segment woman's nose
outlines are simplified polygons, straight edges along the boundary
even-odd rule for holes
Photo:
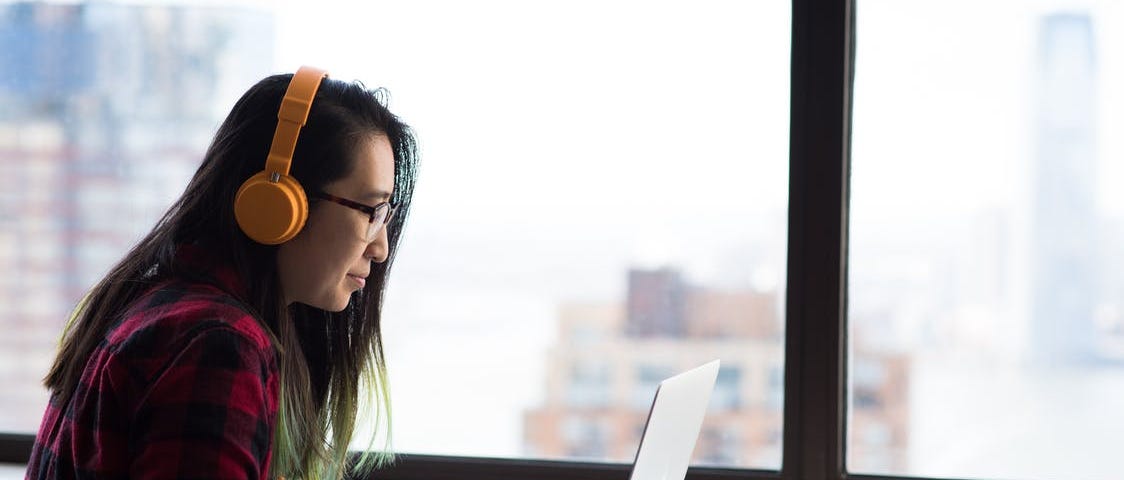
[[[366,251],[364,253],[367,258],[376,263],[384,263],[388,257],[389,245],[387,230],[385,225],[376,235],[375,239],[368,243]]]

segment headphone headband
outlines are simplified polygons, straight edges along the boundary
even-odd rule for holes
[[[324,70],[307,66],[301,66],[293,76],[289,84],[278,112],[278,123],[266,162],[265,171],[271,174],[288,175],[300,129],[305,125],[316,93],[322,80],[328,73]]]
[[[236,193],[234,211],[237,223],[248,237],[261,244],[276,245],[290,240],[302,229],[308,214],[307,197],[302,187],[296,179],[288,176],[300,130],[307,121],[313,100],[323,78],[327,75],[325,71],[317,68],[302,66],[291,78],[277,115],[278,121],[264,170],[247,179]]]

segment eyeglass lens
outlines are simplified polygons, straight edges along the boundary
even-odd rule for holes
[[[367,237],[367,241],[373,241],[376,236],[379,232],[390,220],[391,208],[389,204],[383,203],[376,207],[372,218],[368,226]]]

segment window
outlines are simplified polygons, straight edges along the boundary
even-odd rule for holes
[[[603,423],[596,420],[591,420],[581,417],[570,417],[565,419],[562,438],[566,445],[567,457],[578,459],[601,459],[608,455],[607,446],[609,442],[609,434]]]
[[[2,265],[24,273],[20,282],[5,283],[0,324],[19,328],[21,350],[0,350],[20,392],[0,395],[0,431],[34,433],[46,395],[38,385],[69,309],[182,190],[215,126],[240,92],[261,76],[307,63],[327,67],[334,78],[357,79],[390,89],[393,109],[418,130],[423,162],[417,200],[386,305],[386,343],[395,403],[395,446],[412,454],[629,462],[634,454],[643,417],[659,379],[718,357],[737,371],[736,392],[716,407],[744,428],[717,430],[707,438],[732,440],[697,457],[703,465],[776,470],[781,466],[781,435],[783,412],[784,314],[787,238],[790,3],[786,2],[521,2],[295,3],[274,9],[273,2],[182,4],[131,2],[0,2],[1,103],[18,107],[0,114],[3,208]],[[632,368],[645,360],[659,365],[639,382]],[[552,445],[540,439],[598,439],[589,445]]]
[[[0,2],[0,103],[6,106],[0,114],[0,221],[2,225],[0,263],[9,278],[0,285],[0,324],[7,333],[0,339],[0,362],[4,387],[0,397],[0,431],[34,433],[45,407],[46,393],[40,383],[50,365],[63,323],[78,300],[139,237],[150,228],[184,186],[197,165],[217,122],[220,105],[227,109],[244,88],[271,67],[256,39],[267,39],[272,19],[267,13],[232,8],[153,6],[108,3],[42,2]]]
[[[609,365],[605,363],[579,363],[573,364],[569,377],[569,385],[566,386],[568,399],[567,406],[575,408],[592,407],[606,407],[612,403],[610,388],[611,380]]]
[[[1113,439],[1124,430],[1124,351],[1121,347],[1120,306],[1124,284],[1123,228],[1124,198],[1120,196],[1124,89],[1124,39],[1117,33],[1124,18],[1119,2],[1079,1],[926,3],[873,0],[863,2],[857,17],[848,308],[851,345],[848,471],[947,478],[1116,479],[1124,466]]]
[[[1101,375],[1089,391],[1068,376],[1030,380],[1012,366],[1010,355],[1026,351],[1034,336],[1022,331],[1022,349],[996,349],[989,343],[1006,341],[996,317],[1012,323],[1017,317],[995,312],[994,296],[1012,295],[1009,278],[995,273],[1014,266],[1010,265],[988,272],[978,266],[1032,250],[1007,252],[1004,246],[1028,239],[1014,235],[1016,221],[1004,221],[1001,209],[993,208],[980,214],[938,219],[937,227],[953,227],[951,232],[939,232],[957,244],[955,255],[938,255],[916,261],[916,251],[885,250],[871,263],[870,249],[878,244],[893,247],[903,234],[918,233],[920,220],[904,219],[887,239],[877,238],[879,209],[890,203],[904,203],[905,208],[918,209],[938,198],[951,210],[973,208],[973,202],[1012,199],[1014,178],[1038,170],[1031,155],[1017,156],[999,147],[1016,143],[993,127],[1009,124],[1028,130],[1036,128],[1028,84],[1038,74],[988,75],[1007,63],[1035,64],[1034,48],[1020,52],[1010,44],[1048,31],[1044,17],[1089,17],[1098,68],[1095,92],[1097,96],[1097,205],[1110,207],[1110,217],[1096,219],[1097,239],[1118,235],[1112,189],[1118,166],[1103,159],[1118,158],[1115,131],[1118,97],[1111,86],[1121,84],[1112,45],[1117,44],[1119,7],[1109,2],[1072,2],[1053,9],[1050,2],[1006,3],[953,2],[922,10],[915,4],[869,0],[858,11],[858,34],[853,32],[854,1],[796,0],[792,3],[792,86],[791,113],[790,191],[787,276],[782,281],[786,303],[775,307],[784,313],[784,364],[769,366],[769,384],[788,386],[782,422],[762,428],[760,435],[774,445],[784,442],[782,473],[696,468],[691,478],[760,479],[844,478],[884,479],[886,475],[933,475],[961,477],[1106,478],[1103,467],[1116,471],[1115,457],[1092,450],[1066,449],[1074,445],[1113,446],[1120,422],[1107,415],[1097,418],[1099,429],[1080,430],[1056,442],[1059,448],[1039,457],[1002,458],[971,471],[953,462],[926,469],[913,453],[934,446],[933,441],[913,437],[915,422],[928,423],[928,429],[945,418],[925,418],[914,412],[966,412],[978,419],[981,402],[1002,403],[1003,397],[989,397],[966,387],[963,376],[946,375],[928,383],[916,379],[933,372],[931,361],[956,360],[961,373],[966,366],[996,373],[987,393],[1006,390],[1035,394],[1047,389],[1046,400],[1072,401],[1070,389],[1086,393],[1078,407],[1056,410],[1049,404],[1037,403],[1043,412],[1018,425],[1003,423],[992,430],[1019,441],[1036,438],[1023,427],[1054,428],[1056,420],[1077,420],[1076,427],[1090,423],[1081,414],[1100,415],[1103,405],[1120,404],[1119,369],[1098,361],[1091,364]],[[382,476],[393,479],[433,478],[453,471],[461,478],[582,478],[627,478],[623,468],[587,463],[572,464],[408,455],[402,466]],[[588,345],[611,343],[626,314],[624,302],[578,302],[559,308],[558,318],[581,318],[582,327],[570,331]],[[912,179],[919,159],[936,156],[951,145],[966,145],[965,138],[985,140],[984,154],[939,157],[950,172],[959,161],[976,160],[970,171],[983,179],[972,189],[963,174],[952,179],[926,176],[914,182],[874,181],[881,174],[893,179]],[[0,180],[0,252],[17,250],[16,208],[12,206],[14,185],[41,185],[50,168],[29,167],[24,177],[12,175],[13,162],[2,162]],[[1124,326],[1118,306],[1100,301],[1120,294],[1100,296],[1092,309],[1093,349],[1099,353],[1120,351]],[[939,310],[953,303],[929,301],[902,308],[877,292],[890,289],[909,299],[918,291],[948,299],[949,291],[964,290],[972,302],[952,317]],[[901,328],[924,330],[939,325],[932,333],[944,336],[942,346],[959,350],[960,357],[935,355],[929,346],[901,353]],[[865,408],[909,404],[906,468],[900,463],[898,423],[881,418],[859,419]],[[977,95],[980,81],[989,86],[987,99],[970,103],[974,108],[954,122],[930,126],[926,114],[967,104],[966,98],[949,98],[949,92]],[[434,363],[427,375],[395,377],[395,387],[414,382],[411,388],[435,395],[464,394],[463,390],[418,382],[419,378],[446,377],[445,365]],[[53,134],[27,122],[18,130],[27,160],[42,159],[38,149],[49,145]],[[316,44],[295,38],[277,38],[279,49],[294,56],[281,62],[286,69],[313,56]],[[751,440],[742,433],[706,428],[700,438],[700,446],[720,443],[723,448]],[[419,82],[390,83],[398,107],[424,102],[408,89]],[[610,436],[622,427],[578,422],[573,432]],[[1096,292],[1112,291],[1113,280],[1100,273],[1075,277],[1082,286],[1095,279]],[[562,327],[539,340],[554,354],[557,346],[568,344]],[[981,123],[1008,115],[1012,104],[1028,113],[1023,121]],[[2,460],[13,459],[11,444],[28,441],[0,435]],[[64,228],[65,221],[46,219],[32,225],[36,232]],[[1098,263],[1114,264],[1117,260],[1106,245],[1098,246]],[[998,24],[1023,22],[1014,36],[997,34]],[[854,93],[854,155],[850,161],[850,97]],[[871,75],[898,47],[907,51],[893,58],[893,68]],[[344,64],[345,53],[327,51],[324,64]],[[1,292],[5,308],[29,291]],[[708,448],[706,458],[725,462],[734,455]],[[424,299],[399,298],[401,304],[425,311]],[[951,80],[940,76],[967,64],[969,72]],[[401,17],[400,7],[380,6],[383,17]],[[350,28],[338,28],[327,34],[332,40],[346,39]],[[965,49],[994,53],[984,61],[972,59]],[[849,62],[854,34],[860,38],[854,68]],[[303,12],[278,22],[298,23],[313,17]],[[1081,304],[1080,295],[1040,295]],[[931,185],[948,186],[940,196],[923,195]],[[910,237],[897,247],[933,249],[929,243],[912,244]],[[892,149],[897,155],[882,155],[889,163],[878,164],[878,148]],[[1059,206],[1083,196],[1081,191],[1049,204]],[[943,48],[936,49],[914,40],[933,37]],[[1070,348],[1041,348],[1048,355],[1063,355]],[[15,132],[0,131],[0,139],[10,146]],[[718,328],[707,338],[720,343],[725,333]],[[369,18],[356,15],[350,22],[368,27]],[[904,194],[885,194],[886,187],[909,188]],[[431,7],[454,18],[463,12]],[[18,267],[9,259],[0,259],[9,272]],[[550,392],[551,383],[543,379],[538,392]],[[531,313],[545,310],[529,303],[522,306]],[[49,282],[32,272],[27,282]],[[344,70],[342,76],[378,77]],[[948,425],[958,427],[971,423],[953,418]],[[746,383],[759,374],[743,369]],[[244,63],[229,61],[225,73]],[[439,439],[446,433],[421,429]],[[876,108],[880,95],[892,100]],[[1055,243],[1060,245],[1083,236],[1075,235]],[[764,116],[774,123],[787,123],[772,115]],[[1015,409],[1027,408],[1025,403],[1007,403]],[[19,207],[46,209],[48,205],[34,204]],[[896,116],[886,112],[915,107]],[[630,424],[633,438],[639,435],[635,422]],[[562,426],[552,438],[565,438]],[[3,48],[0,56],[12,55],[13,49]],[[745,24],[747,15],[730,15]],[[425,365],[421,353],[412,364]],[[514,7],[507,9],[515,16],[524,12]],[[936,34],[925,29],[934,25],[941,28]],[[539,452],[527,451],[529,457],[542,458]],[[420,350],[403,345],[398,352]],[[483,295],[477,299],[483,305],[490,299]],[[904,82],[901,75],[918,73]],[[1076,214],[1070,220],[1089,221]],[[980,253],[981,245],[994,252]],[[979,264],[964,260],[980,257]],[[841,346],[848,337],[855,343]],[[440,317],[440,309],[427,314]],[[1035,374],[1047,370],[1034,366]],[[6,357],[0,365],[12,365]],[[0,352],[9,353],[9,343]]]
[[[783,2],[533,2],[441,2],[437,16],[433,5],[381,6],[370,15],[396,19],[372,33],[380,60],[355,65],[356,75],[388,87],[404,118],[418,129],[423,155],[416,207],[387,302],[386,344],[395,399],[395,443],[403,452],[446,455],[566,459],[581,451],[581,458],[628,463],[635,456],[636,438],[619,434],[647,411],[659,380],[714,358],[763,370],[783,360],[781,308],[785,247],[789,6]],[[605,448],[586,448],[555,441],[569,417],[606,429]],[[781,419],[781,406],[747,402],[742,413]],[[745,441],[746,462],[770,443]],[[736,463],[727,466],[779,468],[779,455],[766,463]]]
[[[677,373],[675,369],[664,366],[650,365],[639,365],[635,370],[635,378],[633,382],[632,408],[642,411],[651,407],[653,397],[656,393],[660,381]]]

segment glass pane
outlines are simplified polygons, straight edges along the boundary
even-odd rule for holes
[[[47,392],[40,384],[52,361],[63,324],[79,298],[148,230],[186,185],[219,121],[246,87],[271,69],[273,15],[260,10],[131,5],[108,2],[0,2],[0,167],[0,267],[5,273],[0,284],[0,432],[35,433],[44,410]]]
[[[393,20],[375,32],[374,44],[395,44],[361,75],[389,86],[406,119],[417,127],[424,156],[415,209],[387,300],[385,333],[395,404],[394,444],[403,452],[632,462],[657,383],[663,378],[716,357],[724,364],[695,456],[699,464],[777,469],[780,465],[783,382],[783,280],[786,236],[789,2],[523,2],[443,3],[440,19],[432,17],[433,6],[397,6],[375,10]]]
[[[851,350],[848,470],[853,472],[914,475],[945,478],[1116,479],[1124,468],[1117,437],[1124,431],[1124,294],[1124,199],[1116,185],[1124,181],[1122,130],[1124,67],[1124,4],[1112,1],[969,2],[933,3],[865,0],[858,10],[852,179],[849,307]]]
[[[783,396],[783,289],[785,273],[790,5],[786,2],[326,2],[187,3],[0,3],[0,37],[26,47],[0,50],[2,104],[19,106],[0,113],[1,198],[0,261],[15,272],[0,290],[5,343],[3,365],[15,388],[0,393],[1,430],[34,431],[45,396],[38,386],[69,308],[183,190],[216,126],[240,92],[261,76],[310,64],[327,68],[333,76],[389,88],[392,108],[417,130],[423,159],[415,203],[385,306],[384,330],[394,403],[394,444],[399,452],[631,462],[658,380],[717,357],[724,363],[696,453],[697,464],[779,469]]]

